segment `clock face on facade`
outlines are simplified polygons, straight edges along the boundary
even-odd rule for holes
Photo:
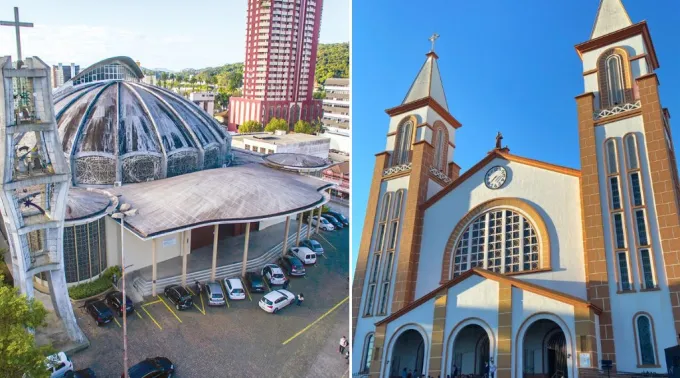
[[[486,186],[490,189],[499,189],[505,182],[507,178],[507,172],[505,168],[500,166],[494,166],[488,170],[485,176],[485,182]]]

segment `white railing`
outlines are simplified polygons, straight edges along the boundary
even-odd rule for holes
[[[430,173],[431,173],[436,177],[444,182],[444,183],[448,184],[452,182],[452,179],[438,169],[434,167],[431,167],[430,169]]]
[[[405,172],[411,170],[412,166],[411,162],[408,163],[390,167],[384,170],[383,173],[383,177],[391,175],[396,173]]]
[[[615,106],[610,108],[604,109],[598,111],[593,113],[594,120],[598,120],[606,117],[619,114],[638,109],[641,107],[641,101],[638,101]]]
[[[256,270],[273,261],[281,255],[283,251],[283,242],[281,242],[262,255],[256,258],[247,261],[246,270]],[[242,262],[239,262],[216,267],[216,277],[234,277],[240,275]],[[203,270],[187,273],[186,278],[186,283],[192,283],[196,281],[204,282],[210,280],[211,274],[211,268]],[[143,297],[151,295],[152,289],[152,282],[146,280],[142,277],[138,277],[133,280],[133,285]],[[182,275],[172,276],[159,279],[156,281],[157,293],[161,293],[165,287],[174,284],[181,284],[182,280]],[[303,223],[300,233],[300,240],[305,239],[308,226]],[[294,246],[296,238],[296,234],[291,234],[288,239],[288,247]],[[311,231],[314,232],[314,226]]]

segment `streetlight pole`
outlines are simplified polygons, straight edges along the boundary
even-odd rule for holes
[[[111,215],[113,218],[120,219],[121,229],[121,266],[122,286],[123,330],[123,365],[124,363],[123,377],[128,377],[127,337],[127,299],[126,295],[125,272],[124,236],[124,226],[125,218],[134,216],[137,212],[137,209],[132,209],[130,205],[126,203],[124,203],[119,206],[118,211]]]

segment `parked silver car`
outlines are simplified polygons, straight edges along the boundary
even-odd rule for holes
[[[208,282],[205,286],[209,306],[222,306],[226,304],[225,300],[224,293],[220,284],[216,282]]]

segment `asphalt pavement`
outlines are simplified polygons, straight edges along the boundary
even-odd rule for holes
[[[229,300],[226,307],[208,307],[205,297],[194,296],[194,308],[178,312],[164,295],[145,298],[144,302],[136,304],[136,312],[128,316],[128,367],[148,357],[162,356],[169,358],[176,366],[176,378],[225,377],[348,377],[347,359],[338,353],[337,347],[340,337],[349,335],[349,229],[312,235],[323,245],[326,254],[318,258],[316,266],[307,266],[307,275],[303,278],[292,277],[288,290],[296,294],[304,293],[305,300],[302,306],[290,305],[275,315],[264,312],[257,304],[263,294],[249,293],[245,300],[237,301]],[[123,344],[122,319],[116,316],[114,322],[98,327],[83,308],[75,309],[78,321],[92,344],[89,348],[72,356],[75,369],[92,368],[99,377],[119,377],[123,370]]]

